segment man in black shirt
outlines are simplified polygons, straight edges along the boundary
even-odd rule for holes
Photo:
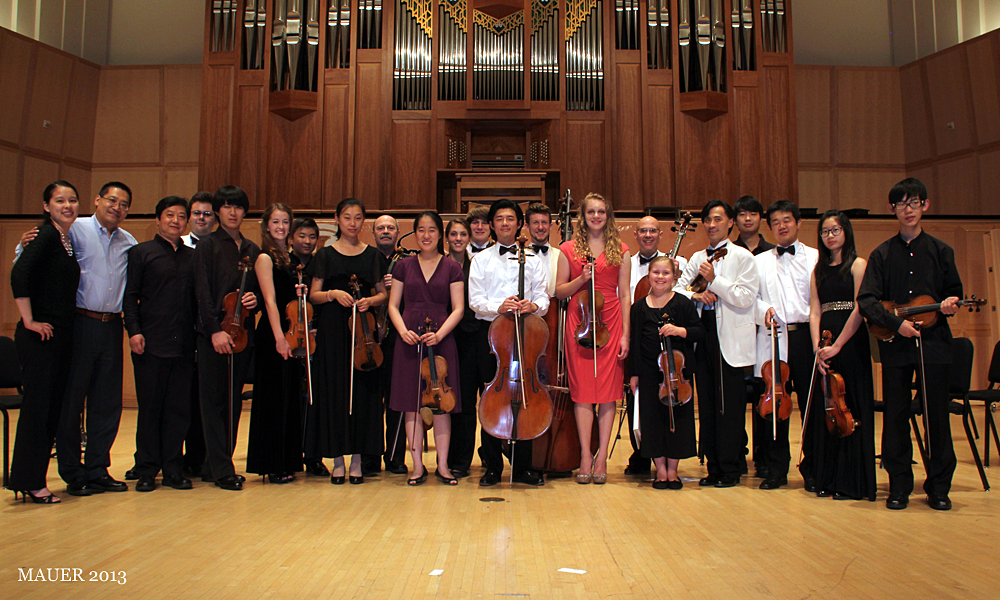
[[[923,294],[942,304],[940,310],[947,317],[956,313],[958,300],[963,294],[962,284],[955,262],[953,249],[943,242],[923,232],[920,223],[922,215],[929,207],[926,187],[918,179],[908,178],[896,184],[889,193],[889,205],[900,224],[900,233],[882,244],[872,252],[857,298],[860,311],[869,322],[898,332],[892,340],[879,342],[885,410],[883,418],[882,463],[890,477],[890,495],[886,503],[888,509],[906,509],[914,484],[909,420],[911,409],[913,375],[919,371],[920,357],[915,338],[919,337],[923,352],[928,411],[927,417],[930,451],[926,464],[927,475],[924,486],[931,509],[948,510],[952,507],[948,495],[956,463],[951,435],[948,399],[948,366],[951,362],[951,332],[946,318],[940,318],[935,325],[918,331],[912,323],[889,312],[880,302],[886,300],[901,304]]]
[[[183,476],[181,450],[190,420],[190,400],[194,343],[193,251],[180,240],[188,219],[188,203],[183,197],[171,196],[161,199],[156,207],[157,235],[151,240],[132,247],[129,252],[128,273],[123,302],[124,324],[128,332],[135,377],[138,412],[136,435],[135,471],[138,476],[136,491],[145,492],[156,489],[155,477],[162,469],[164,485],[178,489],[192,489],[191,481]]]
[[[229,490],[241,490],[244,478],[236,474],[232,460],[242,405],[241,394],[252,356],[254,327],[253,311],[256,307],[256,279],[252,273],[248,274],[244,295],[241,299],[248,342],[244,350],[234,354],[234,343],[230,335],[222,329],[225,295],[239,290],[242,274],[238,265],[246,258],[252,266],[260,252],[258,245],[240,235],[240,226],[249,207],[249,201],[244,191],[235,186],[224,186],[215,193],[213,206],[220,226],[209,236],[199,241],[195,253],[195,294],[197,301],[198,336],[197,341],[199,389],[207,456],[202,475],[203,481],[214,481],[217,486]],[[232,390],[229,385],[230,359],[232,368]],[[231,413],[233,418],[227,425]]]

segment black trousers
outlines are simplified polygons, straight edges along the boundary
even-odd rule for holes
[[[232,355],[233,363],[234,383],[231,397],[229,393],[228,375],[229,371],[228,355],[220,354],[215,351],[209,338],[199,334],[197,342],[199,391],[203,430],[206,446],[206,461],[201,475],[217,480],[236,474],[232,458],[236,443],[242,407],[242,392],[252,358],[253,346],[249,344],[242,352]],[[232,446],[228,442],[230,429],[232,437]],[[231,406],[232,420],[227,427]]]
[[[714,311],[703,311],[702,320],[707,332],[707,341],[697,344],[696,359],[695,384],[697,388],[699,405],[699,443],[706,460],[709,477],[740,477],[745,460],[743,450],[745,446],[746,399],[745,378],[747,368],[730,366],[721,355]]]
[[[57,453],[60,476],[68,483],[97,479],[107,474],[111,464],[110,451],[117,436],[122,410],[123,348],[123,326],[121,317],[105,322],[85,315],[77,314],[74,321],[74,341],[70,372],[57,435]],[[87,444],[81,463],[81,417],[86,413]]]
[[[914,479],[911,461],[913,456],[910,423],[912,399],[912,385],[915,373],[919,377],[918,365],[890,366],[882,364],[883,397],[885,404],[883,419],[882,448],[882,463],[890,478],[890,494],[909,494],[913,491]],[[951,432],[948,393],[948,372],[951,365],[934,365],[926,364],[926,371],[928,435],[930,439],[931,455],[926,464],[927,475],[923,488],[927,494],[946,495],[950,490],[952,478],[957,463],[952,441]]]
[[[73,353],[73,327],[54,327],[53,337],[43,342],[40,335],[24,327],[22,322],[18,322],[14,337],[20,363],[23,399],[17,422],[8,488],[14,490],[36,490],[46,487],[46,475],[59,422],[69,375],[68,367]]]
[[[189,411],[190,417],[189,426],[184,440],[183,461],[183,466],[196,475],[200,475],[201,470],[205,462],[206,454],[205,442],[201,417],[199,386],[199,382],[197,370],[197,361],[190,364],[191,375],[190,407]]]
[[[475,449],[478,420],[477,409],[477,400],[484,388],[485,383],[489,381],[495,372],[495,360],[488,349],[487,336],[490,322],[480,321],[478,330],[473,332],[462,331],[458,326],[453,330],[459,357],[460,389],[461,412],[452,414],[452,436],[450,442],[448,461],[449,468],[458,471],[470,471]]]
[[[755,437],[761,457],[768,468],[770,478],[781,478],[787,476],[790,462],[789,420],[777,420],[776,440],[773,421],[761,417],[758,411],[754,409],[753,413]],[[806,415],[805,407],[812,372],[813,358],[811,336],[808,327],[801,326],[795,330],[788,333],[788,352],[787,359],[790,377],[797,399],[800,415]],[[814,449],[816,429],[815,418],[806,429],[806,436],[803,446],[803,460],[800,466],[800,471],[804,478],[812,478],[815,472],[815,454]],[[814,397],[812,415],[817,415]],[[756,453],[753,459],[758,460]]]
[[[182,447],[190,422],[191,361],[189,357],[161,358],[146,352],[142,355],[132,354],[138,408],[136,434],[136,469],[139,475],[154,476],[162,470],[165,477],[181,475],[183,466]]]
[[[633,451],[628,460],[628,468],[632,471],[643,473],[651,470],[652,463],[650,459],[642,457],[634,431],[631,425],[633,418],[635,398],[630,388],[627,388],[625,399],[626,403],[626,410],[628,421],[627,427],[631,444]]]
[[[392,334],[381,345],[383,356],[383,362],[380,368],[380,395],[383,403],[385,430],[385,451],[384,456],[372,455],[362,455],[362,463],[365,471],[373,471],[380,470],[380,461],[384,459],[387,466],[391,463],[404,464],[406,455],[406,442],[405,427],[400,427],[402,413],[392,410],[389,405],[391,395],[393,358],[396,337]]]

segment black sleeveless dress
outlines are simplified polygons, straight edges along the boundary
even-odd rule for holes
[[[816,439],[817,472],[817,489],[840,493],[856,499],[865,498],[872,501],[876,500],[876,474],[874,428],[874,394],[869,335],[866,327],[862,325],[830,363],[832,369],[841,375],[845,385],[845,402],[859,425],[851,436],[836,438],[824,426]],[[823,280],[818,289],[820,303],[825,306],[820,322],[820,331],[830,330],[835,342],[851,315],[854,303],[854,282],[850,275],[846,278],[833,274]],[[824,410],[821,389],[817,380],[818,403],[813,410]]]

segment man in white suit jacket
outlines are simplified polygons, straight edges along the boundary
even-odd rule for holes
[[[780,360],[787,363],[800,410],[800,415],[804,415],[813,364],[813,348],[809,325],[811,276],[818,260],[818,251],[797,240],[801,220],[798,207],[789,201],[777,201],[768,208],[766,216],[768,224],[777,240],[777,246],[755,257],[760,280],[759,298],[756,305],[755,318],[758,325],[755,375],[760,376],[764,362],[772,360],[773,350],[770,326],[773,318],[778,327],[778,347]],[[760,431],[760,457],[755,456],[755,461],[763,460],[769,474],[759,489],[769,490],[786,485],[790,459],[789,434],[789,420],[772,421],[770,416],[765,420],[754,410],[755,427]],[[813,442],[817,427],[814,419],[807,428],[807,436],[803,445],[804,455],[800,469],[809,491],[815,491]]]
[[[699,482],[700,486],[731,487],[738,484],[746,462],[743,454],[746,411],[746,389],[745,378],[749,367],[755,364],[755,325],[754,316],[759,284],[756,266],[751,252],[727,242],[734,223],[734,213],[731,206],[720,200],[711,200],[702,210],[701,219],[710,244],[708,249],[694,253],[673,290],[692,299],[699,310],[708,335],[706,342],[697,344],[695,376],[699,400],[700,445],[707,460],[708,475]],[[709,283],[705,292],[695,293],[687,288],[699,274]],[[708,259],[724,249],[725,257],[716,261]]]

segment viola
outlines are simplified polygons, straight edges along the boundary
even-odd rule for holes
[[[906,303],[897,303],[887,300],[881,302],[889,313],[920,324],[925,329],[936,324],[942,302],[936,302],[929,296],[920,294]],[[873,336],[882,341],[891,341],[895,336],[897,332],[869,321],[869,330]],[[986,299],[977,299],[974,294],[969,300],[959,300],[958,307],[969,306],[970,313],[974,308],[978,313],[980,307],[986,303]]]
[[[666,256],[672,259],[676,258],[682,241],[689,231],[693,231],[696,228],[690,225],[693,215],[689,212],[684,212],[681,219],[675,220],[675,225],[670,231],[677,232],[678,236],[671,250]],[[637,300],[647,296],[651,288],[651,286],[648,275],[641,278],[636,284],[632,299],[633,303]]]
[[[313,316],[313,306],[308,303],[304,295],[286,304],[286,317],[290,323],[284,338],[291,349],[292,357],[303,358],[313,354],[315,350],[316,331],[309,329]],[[298,285],[302,285],[304,268],[301,264],[296,267],[298,281]]]
[[[827,429],[836,437],[845,437],[853,433],[858,425],[845,402],[844,395],[845,386],[842,376],[828,367],[821,380],[825,403],[825,413]],[[832,334],[828,329],[822,332],[820,348],[832,346]]]
[[[691,292],[698,293],[704,292],[710,283],[699,273],[689,284],[686,289]],[[715,252],[709,260],[709,262],[716,262],[720,260],[728,253],[728,247],[723,247]]]
[[[234,343],[233,353],[238,353],[244,350],[248,344],[247,332],[244,326],[245,315],[243,309],[242,298],[246,291],[247,275],[252,268],[249,257],[243,257],[238,266],[241,276],[241,281],[238,291],[226,294],[223,301],[224,316],[221,325],[222,330],[229,334]]]
[[[370,371],[379,367],[383,361],[383,354],[380,346],[375,340],[374,334],[375,330],[375,318],[371,311],[360,313],[355,309],[349,322],[349,326],[353,336],[353,361],[354,368],[363,371]],[[356,275],[352,275],[349,284],[352,294],[356,301],[361,299],[361,288]]]
[[[496,374],[481,396],[478,412],[483,430],[496,438],[514,441],[534,439],[543,434],[551,425],[553,408],[549,395],[539,378],[539,366],[548,338],[548,327],[538,315],[509,312],[494,319],[489,328],[488,337],[491,351],[497,360]],[[518,299],[524,299],[525,248],[526,238],[523,234],[518,240],[519,284]]]
[[[452,389],[448,385],[446,381],[448,366],[446,359],[442,356],[435,354],[433,345],[425,345],[427,357],[422,360],[420,366],[420,373],[424,383],[424,389],[422,393],[420,413],[425,425],[430,425],[434,414],[444,414],[452,411],[456,403],[456,399]],[[421,333],[434,332],[436,328],[431,319],[427,318],[424,325],[421,329]]]
[[[691,385],[684,377],[683,372],[685,360],[683,352],[673,349],[671,337],[660,335],[661,351],[657,361],[663,377],[659,390],[659,396],[660,402],[669,407],[670,425],[670,430],[674,432],[674,417],[673,408],[689,402],[693,396],[693,389]],[[671,322],[670,318],[665,312],[657,328]]]
[[[595,260],[588,250],[586,261],[592,268],[589,288],[578,294],[576,300],[577,307],[581,315],[581,320],[575,333],[576,340],[582,347],[596,350],[607,344],[609,340],[609,333],[600,316],[603,311],[604,303],[604,294],[597,290],[595,284],[596,274],[594,268]]]
[[[790,398],[791,391],[790,372],[787,363],[780,360],[777,323],[772,318],[771,331],[772,358],[764,363],[761,371],[766,387],[758,406],[759,415],[766,419],[770,416],[773,426],[775,439],[777,423],[773,416],[776,411],[779,420],[786,420],[790,418],[793,404]]]

